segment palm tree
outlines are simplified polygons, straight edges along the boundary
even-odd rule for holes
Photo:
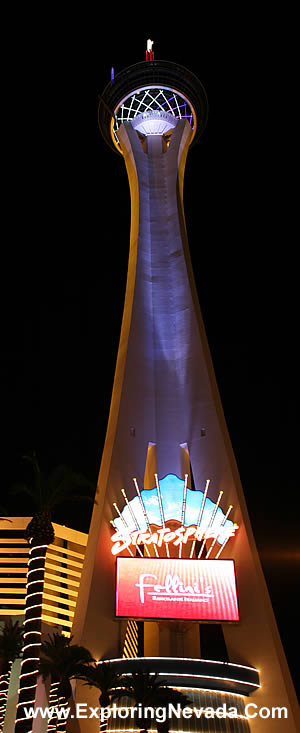
[[[149,723],[152,720],[146,715],[142,715],[145,708],[149,707],[155,710],[159,707],[167,708],[168,704],[179,704],[183,707],[190,703],[189,698],[178,690],[169,687],[161,682],[158,675],[148,672],[137,672],[132,674],[127,683],[126,696],[134,699],[135,703],[140,707],[141,717],[138,710],[136,721],[139,725],[140,729],[140,733],[148,733]],[[164,722],[155,721],[156,726],[158,733],[168,733],[170,722],[167,716]]]
[[[68,638],[56,632],[51,635],[49,633],[48,636],[41,644],[41,655],[39,663],[39,672],[42,676],[44,682],[50,677],[51,685],[49,699],[51,706],[61,707],[65,707],[69,699],[72,698],[72,690],[71,679],[81,678],[89,664],[94,661],[89,651],[84,647],[71,643],[73,637]],[[60,721],[57,717],[49,719],[48,730],[65,731],[66,720],[62,719]]]
[[[103,660],[99,663],[95,663],[85,670],[81,678],[87,685],[95,687],[100,691],[99,700],[100,707],[108,707],[112,699],[116,699],[117,695],[116,690],[122,683],[123,678],[121,676],[109,662]]]
[[[88,667],[80,678],[85,684],[96,688],[100,691],[99,700],[99,704],[101,708],[108,708],[112,701],[117,700],[126,694],[127,688],[127,678],[122,677],[122,675],[116,671],[115,666],[114,666],[104,660],[103,660]],[[101,720],[100,718],[99,730],[104,733],[107,727],[108,719]]]
[[[180,704],[181,708],[191,705],[192,701],[186,695],[175,688],[166,686],[162,687],[158,693],[157,700],[155,707],[161,706],[167,708],[170,703],[174,705]],[[158,733],[169,733],[169,729],[171,724],[171,719],[167,716],[165,721],[160,722],[156,719],[156,726]]]
[[[188,705],[190,702],[189,698],[178,690],[168,687],[161,683],[158,675],[148,672],[136,672],[129,676],[118,673],[110,663],[103,660],[100,663],[91,665],[80,678],[85,680],[85,683],[98,688],[101,693],[99,697],[99,703],[101,707],[108,707],[112,701],[131,698],[141,707],[136,716],[135,721],[140,727],[141,733],[148,733],[149,722],[150,718],[140,715],[146,706],[155,709],[161,707],[167,707],[169,703],[178,704],[182,706]],[[156,725],[158,733],[168,733],[170,721],[166,720],[163,724],[156,721]],[[104,726],[99,726],[102,730]]]
[[[20,656],[23,644],[23,630],[18,620],[14,621],[10,618],[5,620],[1,633],[0,640],[0,731],[3,730],[10,679],[12,665],[15,660]]]
[[[17,707],[16,733],[29,733],[32,722],[25,717],[24,706],[34,706],[38,669],[39,654],[41,641],[41,624],[45,563],[47,549],[54,539],[54,531],[51,519],[54,508],[68,499],[72,494],[72,500],[78,499],[78,488],[85,486],[90,490],[91,486],[90,482],[81,475],[73,472],[68,467],[63,465],[59,466],[47,476],[41,473],[35,453],[33,456],[25,456],[24,459],[32,465],[32,481],[30,485],[24,484],[16,486],[13,492],[27,494],[35,504],[36,510],[25,531],[25,536],[30,546],[27,579],[27,591],[25,608],[24,633],[25,644],[23,650],[23,657],[21,670],[19,699]]]

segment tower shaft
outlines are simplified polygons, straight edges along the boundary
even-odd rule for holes
[[[235,519],[240,528],[230,548],[230,555],[235,559],[240,607],[241,624],[223,625],[230,662],[254,666],[261,671],[262,687],[250,699],[259,706],[286,706],[289,711],[289,733],[296,733],[297,702],[278,632],[256,548],[240,481],[221,406],[194,283],[185,228],[183,202],[183,177],[192,128],[183,120],[178,120],[167,148],[162,136],[149,136],[142,142],[130,122],[121,125],[118,134],[128,174],[131,196],[131,227],[128,275],[123,318],[108,426],[98,481],[97,500],[93,514],[83,576],[74,624],[74,635],[98,658],[118,657],[121,653],[124,623],[114,620],[115,560],[111,553],[109,523],[113,517],[113,502],[120,503],[121,489],[125,487],[129,499],[135,495],[133,476],[145,488],[152,488],[154,473],[162,477],[170,472],[182,477],[192,469],[196,489],[203,491],[206,479],[211,479],[211,496],[215,501],[220,488],[235,509]],[[255,719],[253,731],[282,731],[282,720]],[[156,641],[156,654],[173,656],[165,635]]]
[[[133,476],[137,476],[143,486],[147,447],[150,442],[156,445],[156,469],[161,477],[172,471],[178,476],[182,475],[180,444],[185,442],[191,417],[188,413],[190,404],[188,392],[192,379],[191,347],[196,325],[186,266],[183,238],[184,220],[181,184],[183,177],[185,161],[191,130],[186,122],[180,121],[173,132],[169,148],[164,151],[164,139],[159,136],[147,136],[147,154],[143,149],[136,133],[129,122],[119,131],[132,191],[132,220],[128,288],[132,279],[131,303],[126,303],[125,311],[131,307],[131,321],[127,344],[126,362],[115,443],[115,454],[118,467],[120,467],[120,452],[125,454],[121,461],[124,485],[130,490]],[[153,472],[150,479],[153,487]]]

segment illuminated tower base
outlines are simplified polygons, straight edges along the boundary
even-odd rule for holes
[[[220,490],[224,493],[220,503],[224,517],[228,506],[232,506],[232,519],[239,529],[224,548],[221,558],[235,560],[240,616],[239,622],[221,623],[230,663],[228,675],[234,693],[251,694],[251,702],[260,707],[287,707],[288,713],[287,732],[297,733],[298,705],[277,628],[255,544],[237,468],[226,426],[203,325],[190,260],[183,210],[183,178],[188,149],[201,133],[206,122],[206,97],[199,81],[189,72],[174,64],[154,61],[135,65],[121,73],[103,95],[104,103],[100,109],[100,126],[108,142],[124,155],[131,195],[131,227],[128,275],[121,335],[107,432],[99,476],[97,498],[92,520],[80,593],[74,624],[76,641],[85,644],[98,659],[122,658],[128,621],[115,618],[115,557],[111,551],[112,521],[123,512],[124,501],[130,503],[138,496],[133,477],[143,490],[152,490],[166,476],[172,474],[187,482],[187,489],[203,492],[209,478],[209,500],[216,504]],[[144,657],[167,658],[197,660],[201,658],[201,635],[198,622],[152,621],[144,622]],[[225,668],[220,666],[209,675],[187,671],[207,688],[218,677],[217,689],[227,690]],[[251,720],[251,731],[285,731],[283,720],[257,718]],[[191,544],[182,547],[182,558],[189,558]],[[145,554],[146,547],[141,545],[130,554]],[[199,233],[199,248],[206,246]],[[154,557],[154,545],[149,545],[149,554]],[[178,679],[187,674],[182,666]],[[156,672],[158,660],[152,668]]]

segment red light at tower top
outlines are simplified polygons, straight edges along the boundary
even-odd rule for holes
[[[147,40],[146,57],[146,61],[150,60],[150,61],[154,60],[154,53],[152,49],[152,48],[154,41],[150,39]]]

